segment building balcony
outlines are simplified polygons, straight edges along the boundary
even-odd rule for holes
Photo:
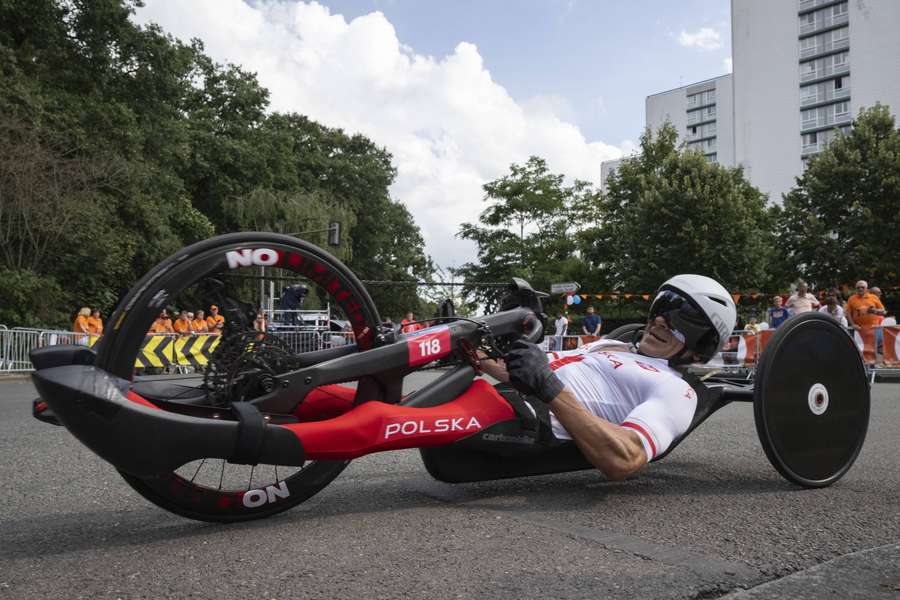
[[[844,13],[836,16],[832,15],[830,11],[826,11],[827,13],[823,19],[816,19],[814,23],[806,23],[800,25],[799,34],[802,36],[833,27],[847,24],[849,21],[848,13]]]
[[[844,39],[833,40],[811,47],[800,49],[800,59],[807,58],[844,49],[849,48],[849,38],[842,38]]]
[[[687,113],[687,124],[690,125],[707,122],[711,122],[716,120],[716,112],[708,113],[703,110],[695,110]]]
[[[814,71],[801,72],[800,81],[805,82],[827,77],[848,73],[850,69],[849,63],[845,63],[837,66],[832,66],[828,65]]]
[[[825,144],[824,142],[815,142],[817,143],[803,144],[801,146],[801,154],[804,155],[812,154],[820,152],[824,150]]]
[[[801,107],[804,107],[823,102],[848,98],[850,95],[850,86],[845,86],[845,87],[835,90],[833,88],[829,87],[823,92],[807,96],[801,96]]]
[[[798,12],[804,12],[822,6],[840,3],[836,0],[799,0],[798,7]]]
[[[685,138],[688,142],[698,141],[699,140],[710,139],[716,137],[716,130],[703,132],[698,130],[698,133],[692,133],[689,131],[686,133]]]
[[[809,131],[827,127],[836,126],[843,124],[850,123],[852,120],[850,113],[842,113],[844,114],[832,115],[827,114],[819,118],[806,119],[801,121],[801,132],[804,133]]]

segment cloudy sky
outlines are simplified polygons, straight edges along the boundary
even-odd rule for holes
[[[552,171],[600,183],[600,162],[631,151],[644,125],[645,96],[730,71],[729,0],[472,0],[321,0],[315,3],[290,0],[148,0],[135,17],[139,23],[155,22],[179,39],[201,38],[212,58],[256,72],[261,83],[270,90],[273,110],[299,112],[330,126],[363,133],[392,152],[399,173],[391,194],[410,208],[426,239],[426,250],[443,266],[455,266],[475,257],[472,245],[455,237],[460,222],[476,220],[484,205],[481,184],[504,175],[512,162],[524,162],[532,153],[546,158]]]

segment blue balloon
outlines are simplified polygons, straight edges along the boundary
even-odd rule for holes
[[[581,299],[580,295],[574,295],[573,298],[573,304],[580,304],[582,300]]]

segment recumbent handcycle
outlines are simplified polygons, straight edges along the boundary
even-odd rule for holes
[[[539,475],[592,468],[572,442],[545,444],[540,419],[522,408],[522,398],[508,383],[495,386],[480,378],[476,351],[498,359],[517,338],[541,342],[545,323],[541,297],[524,280],[513,280],[500,312],[472,319],[445,313],[434,326],[405,335],[384,326],[366,289],[344,264],[317,246],[284,235],[254,232],[223,235],[189,246],[157,265],[130,290],[109,320],[108,330],[95,347],[59,346],[33,350],[34,382],[40,395],[33,405],[34,417],[64,427],[98,455],[113,465],[131,487],[156,505],[183,516],[204,521],[233,522],[272,516],[310,498],[334,480],[352,459],[376,452],[419,447],[427,471],[439,481],[457,483]],[[756,428],[769,462],[787,479],[803,487],[825,487],[840,479],[853,464],[865,439],[870,405],[869,384],[859,352],[848,334],[830,318],[816,313],[796,316],[776,330],[749,381],[684,370],[699,399],[690,429],[654,460],[660,460],[716,410],[734,401],[753,403]],[[135,377],[135,364],[150,325],[165,306],[216,303],[224,310],[227,326],[200,379]],[[355,342],[310,350],[284,335],[252,331],[252,296],[257,293],[262,268],[268,281],[303,282],[351,325]],[[442,374],[410,395],[401,395],[405,375],[439,365]],[[607,337],[629,340],[640,334],[639,325],[620,328]]]

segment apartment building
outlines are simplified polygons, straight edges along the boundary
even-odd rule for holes
[[[823,150],[834,137],[849,130],[850,123],[862,107],[870,107],[878,102],[890,106],[896,116],[900,109],[900,0],[732,0],[732,74],[646,97],[647,124],[656,130],[667,118],[675,124],[688,146],[697,148],[709,158],[727,166],[742,165],[751,182],[776,201],[794,185],[808,158]]]

